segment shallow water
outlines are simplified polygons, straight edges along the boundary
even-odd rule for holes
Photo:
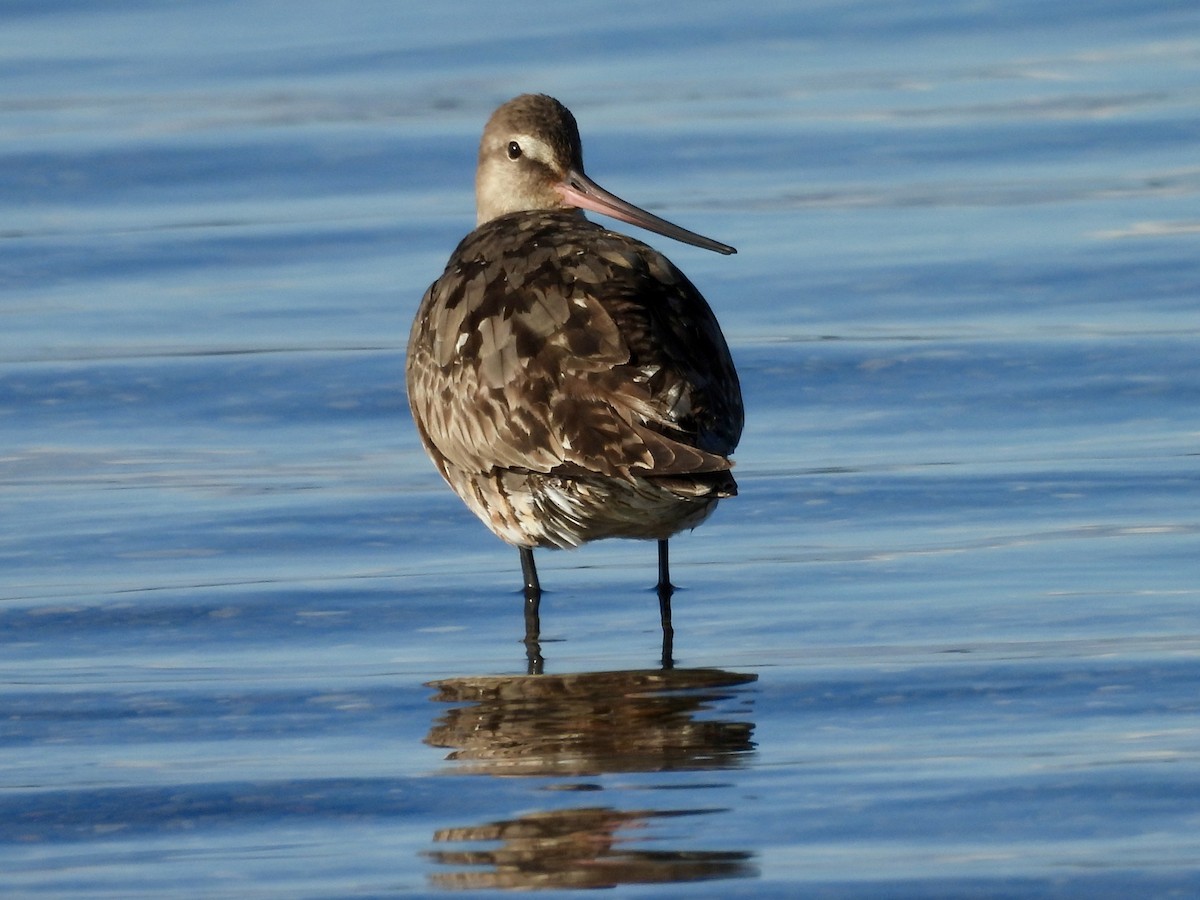
[[[1200,891],[1200,630],[1197,626],[1200,193],[1200,16],[1192,2],[825,4],[657,4],[564,15],[558,4],[434,6],[379,3],[85,4],[41,0],[0,10],[3,227],[0,231],[0,637],[0,892],[13,897],[335,897],[619,885],[642,896],[1190,896]],[[414,436],[403,391],[403,345],[419,296],[473,220],[471,176],[479,127],[495,104],[526,89],[553,92],[577,113],[592,175],[621,195],[740,248],[732,259],[654,239],[700,286],[721,318],[742,374],[749,424],[737,457],[741,495],[674,544],[675,668],[662,669],[651,545],[616,541],[542,557],[544,675],[527,676],[516,553],[491,537],[441,484]]]

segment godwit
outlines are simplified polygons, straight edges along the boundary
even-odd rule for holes
[[[450,487],[497,536],[519,549],[525,588],[527,640],[536,639],[539,584],[532,548],[566,548],[611,536],[658,541],[658,591],[665,636],[670,634],[669,537],[706,519],[721,498],[737,494],[730,458],[744,425],[738,376],[716,319],[701,294],[667,258],[640,241],[588,222],[581,211],[589,209],[703,248],[730,255],[735,249],[671,224],[612,195],[584,174],[579,133],[571,111],[550,96],[524,94],[498,107],[483,130],[476,178],[477,228],[461,242],[419,305],[408,346],[407,382],[410,407],[425,449]]]

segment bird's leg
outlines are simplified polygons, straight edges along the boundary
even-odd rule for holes
[[[533,555],[532,548],[520,546],[519,550],[524,584],[524,590],[527,601],[531,602],[536,613],[538,601],[541,594],[540,584]]]
[[[659,594],[663,626],[669,626],[671,621],[670,610],[670,598],[675,589],[670,580],[669,565],[669,549],[668,540],[662,538],[658,543],[658,580],[657,589]]]
[[[540,647],[540,618],[539,613],[541,590],[534,560],[532,548],[522,547],[519,550],[524,583],[524,595],[525,641],[529,663],[529,674],[540,674],[543,662]]]
[[[662,657],[662,665],[665,670],[673,667],[673,630],[670,603],[674,588],[670,581],[668,539],[659,539],[658,544],[658,571],[659,575],[657,589],[660,607],[660,614],[663,638]]]

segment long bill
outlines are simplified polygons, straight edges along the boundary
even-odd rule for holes
[[[593,211],[652,231],[682,242],[727,255],[737,253],[735,248],[680,227],[629,203],[601,187],[577,169],[571,169],[555,188],[567,203],[580,208]]]

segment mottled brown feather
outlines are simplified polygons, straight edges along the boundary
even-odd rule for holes
[[[409,372],[414,384],[413,399],[438,452],[456,466],[483,471],[501,465],[547,472],[565,464],[603,475],[671,474],[725,470],[742,428],[740,395],[727,348],[707,303],[680,271],[646,244],[605,230],[572,212],[513,213],[480,227],[459,245],[441,278],[425,293],[409,343]],[[465,438],[460,417],[485,418],[486,442]],[[552,426],[553,435],[544,434],[534,423]]]

